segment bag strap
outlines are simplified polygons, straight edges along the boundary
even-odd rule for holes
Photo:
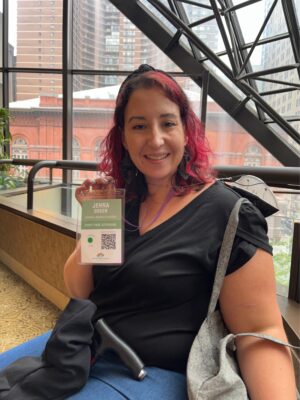
[[[242,333],[234,334],[235,339],[236,337],[251,336],[260,339],[268,340],[278,344],[282,345],[298,350],[300,350],[300,346],[293,345],[287,342],[285,342],[270,335],[257,333],[248,332]]]
[[[212,292],[208,309],[208,316],[210,315],[215,311],[217,303],[228,265],[239,221],[239,212],[242,204],[250,201],[244,198],[239,198],[235,204],[230,214],[224,234],[217,265],[214,281]]]
[[[233,208],[229,217],[228,222],[224,234],[217,265],[213,287],[210,301],[208,309],[208,316],[212,314],[215,310],[225,276],[229,261],[239,221],[239,212],[241,207],[243,203],[249,202],[249,200],[245,198],[240,198],[235,204]],[[248,332],[243,333],[235,334],[231,334],[235,338],[237,337],[250,336],[271,341],[275,343],[299,350],[300,348],[299,346],[292,345],[289,343],[285,342],[266,334],[254,333]]]

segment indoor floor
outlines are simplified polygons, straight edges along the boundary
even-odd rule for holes
[[[60,310],[48,301],[13,272],[0,262],[0,353],[9,349],[47,331],[52,328],[59,314]]]

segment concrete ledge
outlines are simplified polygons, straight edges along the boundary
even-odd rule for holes
[[[27,219],[20,215],[14,213],[14,210],[8,210],[0,207],[0,260],[36,289],[44,296],[61,309],[63,308],[68,300],[68,296],[63,279],[63,269],[65,262],[75,247],[76,240],[68,235],[40,223],[31,219]]]
[[[52,303],[57,306],[60,310],[64,309],[69,300],[68,296],[49,284],[31,271],[12,257],[0,249],[0,261],[8,267],[25,281],[32,287],[40,293]]]

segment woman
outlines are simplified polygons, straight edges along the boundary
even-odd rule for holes
[[[220,245],[229,214],[239,195],[230,188],[215,180],[209,166],[208,158],[209,154],[200,122],[193,112],[183,91],[168,74],[143,65],[126,79],[121,87],[117,99],[113,126],[106,139],[100,169],[108,178],[99,178],[96,182],[86,181],[76,192],[79,202],[84,191],[113,184],[126,189],[125,261],[121,267],[83,265],[79,263],[79,247],[68,259],[64,272],[65,283],[72,297],[89,298],[98,306],[97,317],[104,317],[110,325],[139,355],[148,367],[150,377],[141,383],[127,380],[118,386],[112,399],[126,398],[135,399],[186,399],[185,367],[192,342],[206,315]],[[230,332],[263,332],[286,341],[280,313],[276,301],[274,273],[270,246],[268,242],[266,223],[260,211],[252,204],[244,204],[240,213],[240,221],[227,273],[220,297],[220,308],[225,322]],[[290,353],[286,348],[267,342],[247,337],[237,340],[237,355],[242,374],[251,399],[294,400],[296,396],[294,377]]]

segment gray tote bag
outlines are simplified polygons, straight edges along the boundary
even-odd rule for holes
[[[193,342],[189,356],[187,367],[187,376],[188,396],[189,400],[249,400],[246,387],[241,377],[235,357],[235,346],[234,341],[237,336],[253,336],[258,338],[270,340],[279,344],[299,349],[299,347],[294,346],[276,339],[268,335],[249,333],[243,333],[235,335],[228,332],[224,324],[221,314],[216,308],[217,303],[229,260],[239,220],[239,211],[243,202],[248,202],[248,199],[240,198],[235,205],[230,215],[223,239],[218,261],[214,283],[207,316]]]

